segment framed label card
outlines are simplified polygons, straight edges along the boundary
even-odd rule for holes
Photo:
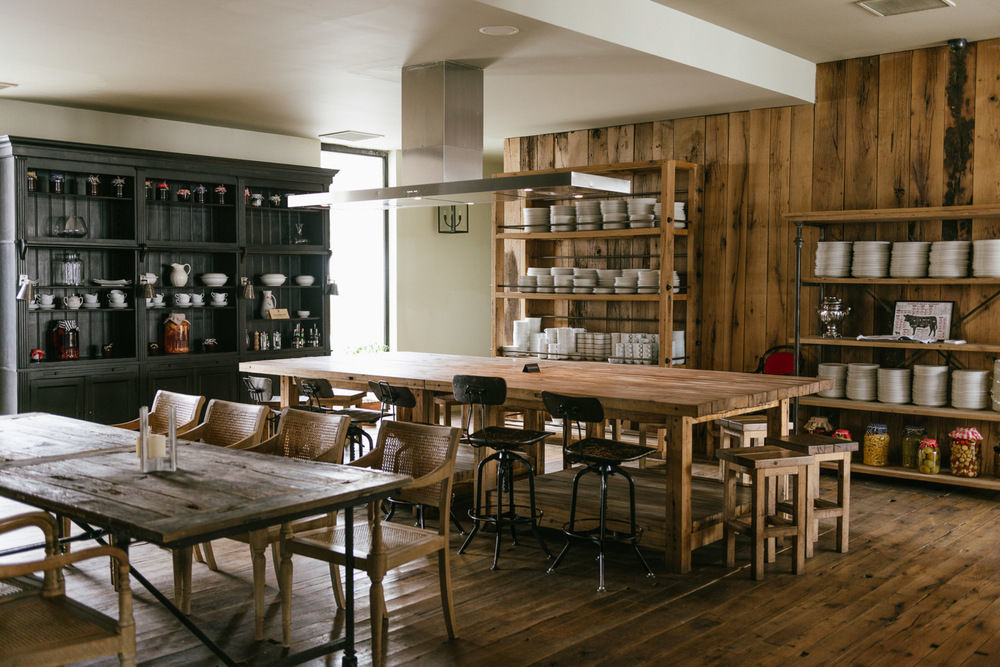
[[[275,320],[285,320],[289,319],[289,313],[287,309],[283,308],[272,308],[268,313],[268,319]]]
[[[941,340],[950,339],[954,302],[948,301],[922,302],[908,301],[896,301],[895,305],[893,323],[893,335],[921,340]]]

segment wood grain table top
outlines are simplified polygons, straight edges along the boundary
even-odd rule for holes
[[[411,477],[360,468],[237,451],[211,445],[179,441],[177,472],[141,474],[135,450],[135,433],[112,427],[40,413],[0,417],[0,495],[164,546],[183,546],[359,504],[397,492]]]
[[[498,358],[407,352],[378,353],[322,357],[308,357],[242,362],[239,367],[242,372],[326,379],[352,383],[382,380],[412,388],[444,392],[451,391],[452,376],[459,374],[499,376],[507,382],[509,400],[541,403],[541,391],[599,397],[607,409],[640,413],[700,417],[763,405],[776,401],[811,394],[826,388],[830,381],[822,379],[649,366],[617,365],[598,362],[537,361],[541,373],[522,373],[523,364],[537,360],[520,358]]]

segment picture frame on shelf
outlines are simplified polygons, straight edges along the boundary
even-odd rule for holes
[[[893,327],[892,335],[922,340],[946,340],[951,338],[951,333],[954,305],[954,301],[896,301],[894,306]]]

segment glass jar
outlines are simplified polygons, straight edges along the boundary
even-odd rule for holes
[[[82,275],[82,263],[78,252],[67,251],[55,262],[54,267],[53,283],[60,285],[78,286],[83,284]]]
[[[950,467],[952,475],[964,477],[979,477],[982,457],[981,448],[983,438],[975,427],[962,427],[954,430],[949,434],[951,445]]]
[[[52,333],[52,339],[53,349],[56,359],[61,361],[70,360],[76,360],[80,358],[79,347],[79,328],[76,321],[72,320],[62,320],[57,323]]]
[[[922,440],[927,436],[926,430],[923,426],[906,425],[903,430],[903,437],[901,443],[901,452],[902,466],[910,468],[917,468],[917,451]]]
[[[167,319],[164,325],[164,349],[167,354],[182,354],[190,352],[190,324],[183,313],[172,313]]]
[[[925,438],[920,442],[917,454],[918,471],[925,474],[938,474],[940,471],[940,452],[937,441],[931,438]]]
[[[868,425],[863,443],[863,461],[865,465],[878,466],[886,466],[888,463],[889,440],[888,430],[886,424],[877,423],[873,423]]]
[[[61,174],[51,174],[49,178],[50,186],[50,192],[56,194],[65,194],[65,177]]]

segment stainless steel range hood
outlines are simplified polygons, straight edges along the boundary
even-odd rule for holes
[[[448,61],[408,67],[402,70],[402,139],[401,180],[411,185],[333,193],[327,192],[290,196],[288,206],[383,207],[444,206],[493,202],[495,196],[505,199],[560,200],[631,193],[630,180],[577,172],[564,172],[489,178],[482,178],[483,112],[483,71],[479,68]]]

